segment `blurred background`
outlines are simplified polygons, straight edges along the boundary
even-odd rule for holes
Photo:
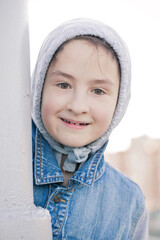
[[[99,20],[114,28],[121,36],[125,40],[130,52],[132,64],[132,97],[126,114],[123,120],[111,135],[108,147],[104,158],[112,165],[119,170],[123,172],[132,179],[139,184],[146,197],[147,206],[150,213],[150,240],[156,240],[160,239],[160,129],[159,125],[160,121],[160,113],[159,109],[160,99],[160,27],[159,0],[94,0],[39,0],[29,0],[29,16],[30,38],[31,72],[33,71],[39,49],[45,37],[57,26],[63,22],[70,19],[82,17],[91,18]]]

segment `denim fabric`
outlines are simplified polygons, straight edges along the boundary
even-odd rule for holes
[[[97,152],[83,165],[80,168],[70,179],[67,187],[62,186],[63,176],[55,158],[53,151],[50,146],[37,129],[33,125],[33,147],[34,181],[34,202],[36,206],[40,206],[49,210],[51,216],[51,220],[53,233],[53,239],[70,240],[129,240],[133,238],[134,232],[137,224],[145,208],[144,197],[139,187],[133,182],[121,173],[114,169],[107,163],[104,160],[103,154],[105,147],[102,148]]]

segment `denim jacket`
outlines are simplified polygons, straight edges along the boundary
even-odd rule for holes
[[[105,162],[103,154],[105,147],[102,148],[97,152],[83,165],[74,174],[70,179],[67,187],[62,186],[63,176],[56,160],[52,148],[33,124],[33,152],[34,174],[34,202],[36,206],[40,206],[47,209],[50,212],[53,235],[53,239],[74,240],[128,240],[132,239],[141,240],[146,240],[146,227],[142,224],[147,220],[140,220],[144,218],[145,206],[143,194],[138,186],[121,173],[114,169],[109,164]]]

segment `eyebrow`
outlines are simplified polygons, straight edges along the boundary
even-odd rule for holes
[[[63,72],[59,70],[53,72],[49,75],[56,76],[63,76],[69,79],[74,80],[75,80],[75,77],[67,73]],[[107,79],[97,79],[91,80],[92,83],[97,84],[106,84],[113,85],[114,84],[110,79],[106,78]]]
[[[98,84],[106,84],[113,85],[113,82],[111,80],[107,79],[96,79],[92,81],[93,83]]]
[[[73,76],[67,73],[63,72],[59,70],[55,71],[50,74],[53,76],[63,76],[70,79],[75,79]]]

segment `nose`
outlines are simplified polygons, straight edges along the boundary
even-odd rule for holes
[[[89,112],[89,106],[87,96],[86,98],[85,94],[77,93],[78,92],[74,93],[72,97],[69,100],[67,106],[67,110],[72,112],[77,115],[87,113]]]

